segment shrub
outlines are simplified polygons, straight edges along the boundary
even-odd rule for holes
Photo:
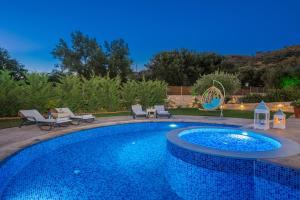
[[[130,109],[131,105],[133,105],[137,103],[137,98],[139,90],[139,83],[137,81],[133,80],[130,80],[123,84],[121,91],[122,103],[125,108]]]
[[[192,87],[192,91],[194,95],[202,95],[208,88],[212,86],[213,82],[213,80],[216,80],[222,83],[223,87],[224,85],[226,95],[230,95],[233,94],[239,90],[241,86],[241,84],[237,76],[237,75],[221,72],[216,71],[215,73],[210,74],[201,76]],[[220,87],[219,84],[215,84],[215,86],[221,90],[222,91],[221,85]]]
[[[167,97],[166,90],[167,92],[167,84],[163,81],[156,80],[154,81],[151,80],[147,81],[144,78],[143,80],[138,82],[136,81],[129,81],[123,85],[122,92],[123,101],[126,108],[130,108],[130,106],[137,103],[141,104],[144,108],[148,107],[153,106],[156,104],[164,104],[165,101]]]
[[[246,95],[238,100],[241,102],[244,103],[256,103],[261,101],[264,100],[264,96],[260,94],[248,94],[250,95]]]
[[[93,112],[97,111],[101,109],[101,93],[100,95],[101,79],[98,77],[93,77],[90,79],[83,79],[83,81],[81,83],[81,88],[80,86],[82,100],[81,104],[80,111]]]
[[[24,81],[17,81],[12,78],[9,71],[0,71],[0,115],[1,117],[8,116],[14,116],[17,114],[18,110],[22,108],[22,97],[20,96],[22,92],[22,88],[24,84]]]
[[[257,94],[253,94],[247,95],[241,98],[240,101],[246,103],[256,103],[262,101],[260,100],[264,100],[266,102],[282,102],[293,101],[300,98],[300,91],[296,89],[290,88],[286,89],[276,89],[268,90],[266,94],[265,95]]]
[[[62,106],[69,107],[75,111],[86,112],[93,112],[106,110],[107,111],[114,111],[120,109],[120,79],[118,78],[111,79],[108,77],[100,78],[95,76],[90,79],[81,79],[77,76],[71,75],[63,78],[57,85],[58,92],[60,101]]]
[[[139,101],[144,107],[152,106],[156,104],[162,104],[166,98],[166,94],[167,86],[165,82],[159,81],[129,81],[121,87],[121,81],[119,77],[114,78],[104,77],[100,78],[95,76],[90,79],[81,78],[75,75],[68,75],[63,77],[55,85],[50,83],[46,74],[36,73],[27,74],[26,81],[19,81],[12,79],[8,71],[0,71],[0,103],[1,107],[0,112],[0,116],[16,116],[19,109],[36,109],[42,112],[46,112],[48,109],[58,107],[67,107],[76,112],[116,111],[124,108],[124,107],[128,108]]]
[[[292,88],[289,88],[285,89],[276,89],[268,90],[266,95],[265,97],[265,101],[268,102],[278,102],[289,101],[293,101],[300,98],[300,93],[299,89]]]
[[[100,86],[98,91],[96,91],[99,95],[99,102],[101,106],[101,110],[111,111],[115,111],[119,109],[120,109],[121,104],[120,95],[121,81],[119,77],[113,78],[105,77],[100,79]]]
[[[291,103],[291,106],[298,107],[300,107],[300,99],[297,100]]]
[[[82,83],[79,77],[74,75],[68,75],[70,76],[66,76],[61,79],[59,85],[58,83],[55,89],[59,100],[59,105],[63,107],[68,107],[72,110],[76,111],[80,111],[83,107],[84,103],[82,92]]]
[[[144,79],[140,82],[139,83],[137,97],[139,103],[145,108],[152,106],[153,106],[156,104],[163,104],[165,100],[167,97],[166,93],[167,89],[167,85],[165,82],[156,80],[157,81],[150,81],[152,80],[146,81]]]
[[[47,109],[48,102],[52,99],[53,99],[57,98],[53,89],[52,85],[48,81],[48,77],[46,74],[38,73],[31,73],[26,75],[26,84],[23,85],[21,95],[22,93],[22,105],[23,109],[36,109],[40,111],[41,112],[46,112],[48,108]]]

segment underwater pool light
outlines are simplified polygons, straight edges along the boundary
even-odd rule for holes
[[[75,174],[79,174],[80,172],[80,170],[76,169],[72,172]]]
[[[244,132],[241,133],[242,135],[247,136],[248,134],[248,133],[244,131]]]
[[[174,128],[178,126],[175,124],[170,124],[169,127]]]

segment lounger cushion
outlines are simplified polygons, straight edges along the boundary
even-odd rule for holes
[[[139,112],[134,112],[136,116],[137,115],[147,115],[147,113],[142,111],[137,111]]]
[[[68,118],[58,118],[57,120],[56,118],[56,123],[58,124],[65,123],[73,121]]]
[[[95,119],[95,117],[94,116],[90,114],[84,115],[76,115],[68,108],[55,108],[56,111],[60,113],[63,113],[69,115],[70,118],[75,119],[80,119],[84,120]]]
[[[26,118],[30,121],[42,121],[47,120],[35,109],[31,109],[33,110],[20,110],[19,112]]]
[[[162,105],[155,105],[154,108],[156,109],[157,115],[161,115],[170,116],[171,114],[167,111],[166,111],[164,106]]]
[[[92,115],[77,115],[75,116],[71,116],[71,119],[81,119],[85,120],[90,119],[94,119],[96,118]]]
[[[169,115],[171,114],[167,111],[157,111],[157,114],[160,115]]]
[[[134,114],[140,116],[144,116],[148,114],[144,111],[142,109],[141,105],[137,104],[138,105],[133,105],[132,108],[132,110]]]
[[[164,111],[165,111],[165,109],[163,105],[155,105],[154,107],[157,112]]]

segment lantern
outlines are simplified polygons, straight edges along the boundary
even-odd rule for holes
[[[257,107],[255,108],[254,115],[254,129],[261,129],[265,130],[269,129],[270,114],[270,110],[264,102],[265,101],[261,101]]]
[[[280,108],[274,115],[273,120],[273,128],[285,129],[286,127],[286,116]]]

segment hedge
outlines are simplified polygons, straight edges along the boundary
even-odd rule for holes
[[[109,111],[128,110],[132,104],[139,103],[145,108],[157,104],[162,104],[166,99],[167,86],[165,82],[156,80],[154,81],[135,81],[131,80],[122,84],[120,78],[98,77],[95,76],[87,80],[75,75],[68,75],[64,77],[56,84],[49,82],[47,75],[42,73],[28,73],[25,80],[17,81],[13,79],[8,71],[0,71],[0,117],[16,116],[20,109],[36,109],[43,113],[47,112],[48,109],[58,107],[68,107],[75,112],[94,112]]]
[[[300,93],[299,89],[294,88],[290,88],[288,89],[276,89],[268,90],[266,94],[265,95],[259,94],[250,94],[240,98],[240,101],[244,103],[256,103],[262,101],[260,100],[264,100],[266,102],[285,102],[294,101],[300,99]]]

